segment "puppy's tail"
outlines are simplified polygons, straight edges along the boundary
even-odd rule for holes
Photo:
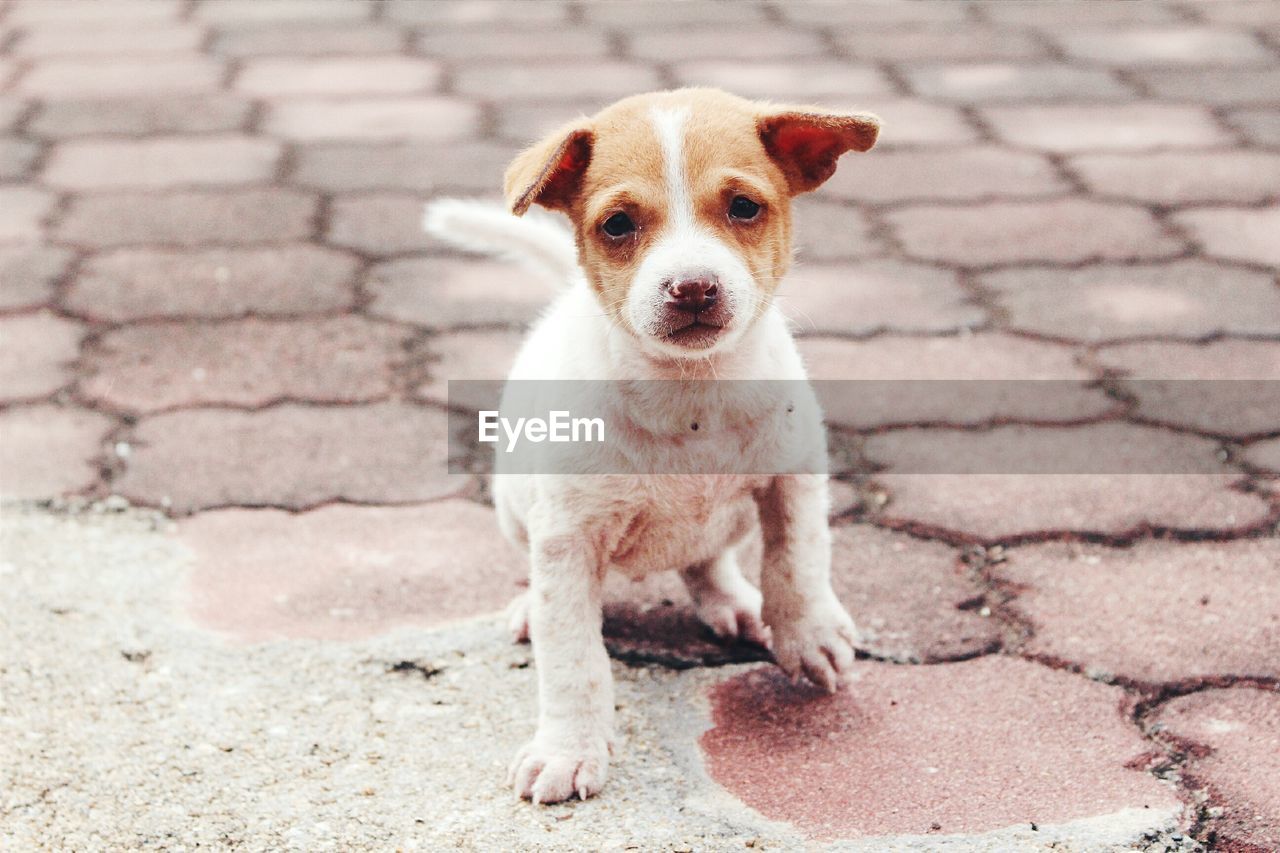
[[[553,220],[539,216],[516,217],[497,204],[473,200],[445,198],[428,203],[424,211],[423,226],[426,232],[461,249],[508,259],[522,264],[535,273],[548,276],[559,285],[579,274],[576,248],[572,235]]]

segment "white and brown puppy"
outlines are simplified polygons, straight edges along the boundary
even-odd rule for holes
[[[793,256],[790,198],[814,189],[831,176],[842,153],[871,149],[880,128],[876,116],[760,104],[707,88],[632,96],[564,128],[516,157],[504,180],[510,211],[464,201],[436,201],[427,209],[427,230],[462,247],[522,257],[563,279],[568,286],[531,331],[510,374],[512,379],[669,380],[628,396],[623,383],[578,383],[613,398],[589,401],[593,411],[608,411],[621,431],[595,461],[604,476],[497,475],[493,493],[501,528],[531,556],[531,584],[526,609],[516,609],[515,630],[531,637],[538,673],[540,713],[535,736],[515,757],[509,779],[522,796],[544,803],[596,794],[605,781],[614,733],[611,671],[601,636],[601,586],[607,570],[636,577],[673,568],[682,574],[702,618],[717,634],[769,643],[781,668],[834,691],[854,660],[855,626],[831,590],[825,433],[789,328],[771,300]],[[762,595],[739,572],[734,549],[753,535],[763,540]],[[552,223],[519,218],[534,204],[567,214],[573,237]],[[760,394],[751,384],[697,380],[797,380],[792,395]],[[798,471],[787,474],[705,473]]]

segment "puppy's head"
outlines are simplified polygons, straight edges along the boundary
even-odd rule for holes
[[[519,155],[506,172],[505,190],[513,213],[521,216],[533,203],[566,213],[574,224],[581,263],[606,312],[638,338],[646,350],[657,356],[700,357],[731,347],[767,306],[792,256],[790,197],[816,188],[833,174],[840,154],[872,148],[880,126],[874,115],[838,113],[755,103],[716,90],[689,89],[631,97],[566,127]]]

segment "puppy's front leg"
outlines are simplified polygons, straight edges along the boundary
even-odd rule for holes
[[[613,733],[614,698],[610,666],[601,633],[601,601],[602,567],[582,536],[562,533],[532,539],[531,546],[531,576],[529,626],[539,685],[539,719],[535,736],[515,757],[508,776],[519,795],[539,803],[561,802],[576,793],[582,800],[598,792],[605,782]]]
[[[833,693],[853,666],[856,633],[853,622],[833,592],[830,581],[831,538],[827,520],[829,499],[826,475],[812,474],[778,475],[755,493],[763,535],[764,550],[762,571],[763,619],[772,631],[774,655],[780,666],[794,679],[801,674]]]

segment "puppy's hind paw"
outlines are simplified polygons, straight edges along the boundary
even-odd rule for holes
[[[576,795],[582,800],[599,793],[607,778],[609,751],[606,739],[596,738],[573,744],[554,744],[542,742],[536,737],[520,751],[509,768],[508,781],[519,796],[532,801],[535,805],[562,802]]]
[[[506,615],[509,632],[514,643],[521,643],[528,642],[530,637],[529,626],[529,596],[527,592],[520,595],[509,604],[506,610]]]

